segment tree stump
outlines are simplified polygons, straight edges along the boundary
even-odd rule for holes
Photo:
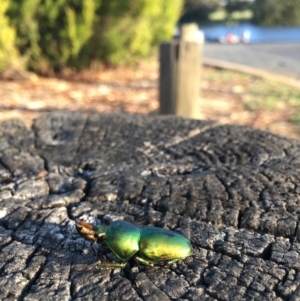
[[[224,125],[208,121],[189,120],[172,116],[109,115],[58,112],[46,114],[34,122],[32,129],[27,129],[21,121],[8,121],[0,124],[0,290],[0,300],[207,300],[300,300],[300,231],[299,227],[300,199],[300,142],[245,127]],[[75,232],[74,222],[77,218],[89,221],[122,219],[141,225],[164,227],[183,233],[192,241],[194,255],[171,265],[148,267],[131,260],[124,269],[94,271],[86,268],[97,261],[96,253],[108,252],[107,248],[96,245],[88,252],[91,245]]]

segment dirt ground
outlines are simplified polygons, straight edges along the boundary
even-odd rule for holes
[[[46,78],[33,76],[26,80],[0,80],[0,121],[12,118],[21,118],[29,128],[34,118],[38,117],[41,113],[56,110],[62,110],[92,112],[125,112],[145,114],[158,113],[158,63],[144,63],[133,69],[127,68],[89,70],[75,75],[66,76],[62,78]],[[204,75],[222,71],[204,67],[201,93],[201,119],[217,120],[221,123],[240,124],[245,125],[298,139],[300,135],[300,127],[290,121],[291,111],[289,107],[282,107],[270,110],[245,110],[244,102],[247,97],[247,86],[251,85],[251,81],[239,77],[227,80],[210,80],[210,77]]]

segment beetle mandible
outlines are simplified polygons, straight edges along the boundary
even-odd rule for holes
[[[128,260],[134,256],[137,261],[143,264],[152,266],[156,263],[166,261],[170,264],[192,255],[193,251],[191,244],[184,236],[176,232],[162,228],[152,227],[139,227],[127,221],[115,221],[108,225],[98,224],[100,225],[94,225],[80,220],[76,222],[76,228],[79,234],[86,239],[95,242],[99,239],[107,245],[109,249],[113,252],[118,262],[105,262],[97,264],[99,268],[124,268]]]

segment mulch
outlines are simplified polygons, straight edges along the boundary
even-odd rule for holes
[[[158,66],[157,62],[140,63],[136,68],[118,68],[90,70],[75,74],[71,73],[60,77],[46,77],[30,76],[26,79],[10,80],[0,80],[0,121],[15,118],[21,118],[27,126],[31,126],[33,119],[37,118],[41,113],[57,110],[79,111],[86,112],[102,112],[152,114],[157,114],[159,106],[158,97]],[[201,95],[201,119],[212,120],[217,120],[221,123],[225,123],[246,125],[258,129],[267,130],[277,134],[299,139],[300,135],[300,129],[290,121],[290,108],[283,108],[265,111],[261,110],[251,111],[244,108],[243,103],[247,96],[247,87],[252,83],[247,80],[211,81],[203,76]],[[214,71],[210,68],[203,67],[203,74]]]

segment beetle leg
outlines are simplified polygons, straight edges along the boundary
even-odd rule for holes
[[[150,261],[138,256],[136,256],[135,259],[139,262],[145,265],[154,266],[154,264]]]
[[[102,263],[97,263],[97,268],[99,269],[103,269],[120,268],[125,268],[127,263],[125,262],[120,263],[114,262],[100,262]]]
[[[125,268],[127,262],[121,261],[117,256],[116,258],[115,254],[111,253],[112,256],[109,257],[111,257],[111,261],[107,261],[107,257],[104,255],[101,257],[105,260],[104,261],[98,260],[96,266],[99,269],[103,269],[120,268]],[[109,253],[108,255],[110,255]]]
[[[175,259],[167,261],[168,264],[172,264],[179,261],[181,259]]]
[[[92,271],[97,268],[97,265],[102,262],[100,260],[98,261],[97,262],[87,266],[84,270],[84,272],[87,272]]]
[[[166,266],[166,264],[172,264],[180,260],[181,259],[173,259],[166,262],[167,261],[161,262],[163,261],[150,261],[138,256],[136,256],[135,259],[139,262],[145,265],[154,266],[156,264],[160,264],[162,266]]]
[[[84,272],[95,271],[93,270],[104,269],[121,268],[125,268],[127,263],[125,262],[119,262],[121,263],[115,262],[109,262],[107,261],[101,262],[101,260],[96,261],[98,262],[92,264],[88,266],[84,269]]]

